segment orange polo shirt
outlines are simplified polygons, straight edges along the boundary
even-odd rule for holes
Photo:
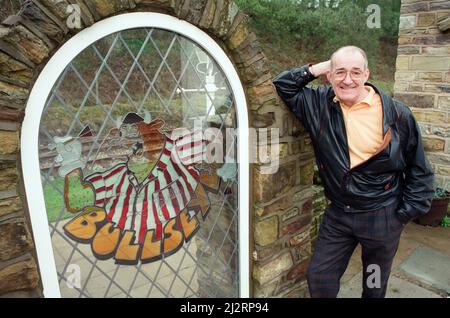
[[[346,130],[349,149],[351,168],[367,160],[382,146],[383,142],[382,113],[382,108],[381,97],[375,92],[373,88],[369,86],[364,86],[369,92],[366,98],[357,104],[350,107],[344,104],[335,96],[335,101],[339,101],[343,113]]]

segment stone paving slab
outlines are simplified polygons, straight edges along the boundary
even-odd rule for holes
[[[450,258],[450,251],[449,247],[450,237],[450,229],[441,227],[429,227],[420,225],[410,222],[403,231],[398,250],[393,262],[392,271],[386,297],[417,297],[428,297],[428,295],[435,297],[447,297],[447,292],[442,288],[437,288],[430,283],[426,281],[421,277],[415,276],[400,269],[400,264],[409,264],[412,269],[415,267],[408,259],[417,249],[426,248],[435,252],[426,255],[422,252],[416,252],[421,253],[418,258],[426,262],[431,262],[431,264],[442,263],[446,262],[441,260]],[[361,297],[362,290],[360,277],[362,272],[361,255],[361,248],[358,246],[352,256],[348,267],[341,280],[341,291],[340,296],[351,297]],[[450,262],[445,265],[439,265],[438,269],[442,281],[449,278]],[[405,283],[400,285],[399,280]],[[417,259],[417,254],[412,259]],[[392,284],[392,291],[389,290]],[[429,273],[428,269],[424,272]],[[432,292],[430,294],[425,291]]]
[[[433,249],[426,247],[417,247],[409,257],[400,264],[399,269],[404,274],[427,284],[428,284],[437,289],[445,291],[450,294],[450,256],[441,253]]]
[[[433,292],[414,284],[407,281],[391,275],[389,280],[386,294],[386,298],[443,298],[438,294]],[[338,293],[338,298],[360,298],[362,293],[362,273],[359,275],[355,275],[352,279],[342,286],[339,295]]]

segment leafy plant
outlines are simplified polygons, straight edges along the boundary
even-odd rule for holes
[[[450,227],[450,218],[449,216],[445,216],[441,223],[442,228],[443,227],[446,228]]]
[[[450,192],[440,187],[437,187],[435,190],[434,196],[433,199],[440,199],[449,198],[450,196]]]

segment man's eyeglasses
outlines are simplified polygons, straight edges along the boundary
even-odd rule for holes
[[[348,72],[344,70],[338,70],[334,72],[334,76],[336,80],[340,80],[345,79],[348,73],[350,73],[350,77],[354,80],[358,80],[364,77],[364,72],[359,70],[353,70]]]

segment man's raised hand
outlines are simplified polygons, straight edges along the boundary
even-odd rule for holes
[[[331,64],[330,60],[316,64],[313,65],[309,67],[310,72],[316,77],[318,77],[322,75],[326,75],[331,69]]]

